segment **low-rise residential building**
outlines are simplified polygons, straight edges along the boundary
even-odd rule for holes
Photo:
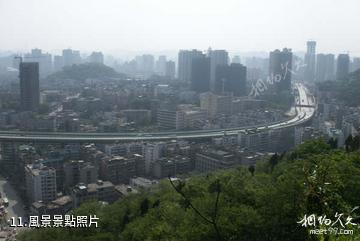
[[[191,172],[194,168],[193,162],[189,157],[178,155],[179,156],[164,157],[159,159],[155,161],[151,164],[152,176],[159,179],[168,177],[169,176],[173,177],[178,175],[185,174]]]
[[[98,169],[96,166],[89,162],[85,162],[82,160],[71,160],[65,163],[64,164],[64,187],[67,188],[72,187],[79,183],[82,183],[87,184],[96,182],[97,179],[98,181]]]
[[[115,184],[124,183],[124,184],[129,183],[129,179],[135,176],[136,174],[136,162],[134,158],[128,158],[120,156],[115,156],[111,157],[106,157],[102,160],[100,168],[100,177],[104,180],[109,181]]]
[[[130,186],[136,189],[140,189],[149,190],[158,185],[158,181],[154,180],[152,180],[142,177],[135,177],[130,179]]]
[[[49,203],[45,203],[41,201],[34,202],[30,207],[30,214],[33,215],[37,216],[46,215],[64,215],[70,211],[73,207],[73,201],[71,196],[62,196]]]
[[[98,180],[96,183],[92,183],[87,185],[83,184],[79,184],[74,187],[71,192],[72,200],[73,198],[74,207],[77,207],[82,203],[86,201],[93,200],[103,201],[106,202],[111,203],[117,200],[119,196],[118,195],[115,189],[115,187],[111,182]]]
[[[195,170],[201,172],[208,172],[216,170],[221,169],[229,168],[237,164],[237,162],[234,155],[228,152],[220,150],[209,149],[196,154],[195,165]]]
[[[208,93],[202,93],[200,96],[200,105],[201,109],[207,112],[209,116],[210,117],[214,117],[218,114],[231,114],[231,109],[233,96],[222,96],[214,94],[210,92],[206,92]]]
[[[121,184],[123,185],[119,185],[115,186],[115,189],[118,193],[120,198],[124,198],[132,194],[137,194],[138,192],[139,191],[129,185],[127,185]]]

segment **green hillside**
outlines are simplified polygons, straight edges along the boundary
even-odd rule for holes
[[[121,78],[126,76],[123,74],[118,73],[113,69],[112,68],[102,64],[94,63],[85,63],[83,64],[78,64],[64,67],[61,71],[55,73],[47,77],[47,80],[55,80],[64,79],[85,80],[89,78],[93,79],[116,78]]]
[[[293,152],[281,155],[276,155],[252,168],[241,167],[193,177],[185,182],[174,181],[173,187],[169,180],[164,180],[157,191],[134,195],[110,205],[103,206],[95,202],[85,204],[75,211],[74,215],[83,215],[96,214],[100,219],[98,228],[60,229],[39,229],[24,233],[19,239],[23,241],[71,241],[75,240],[90,241],[110,241],[114,240],[139,241],[203,241],[252,241],[353,240],[358,240],[360,236],[357,226],[348,225],[345,229],[354,230],[354,235],[310,235],[309,231],[315,227],[302,227],[298,222],[306,215],[325,216],[335,222],[335,213],[344,213],[344,217],[352,216],[352,222],[359,222],[359,210],[351,212],[355,206],[360,205],[360,152],[354,148],[347,148],[348,152],[344,150],[333,149],[321,139],[302,144]],[[334,227],[340,227],[338,222]]]
[[[349,74],[347,80],[343,81],[332,81],[324,82],[319,84],[319,90],[333,92],[335,97],[342,102],[348,106],[356,107],[360,105],[360,69],[356,71]]]

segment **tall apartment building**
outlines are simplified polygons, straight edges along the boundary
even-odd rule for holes
[[[70,49],[64,49],[62,52],[63,61],[63,65],[66,66],[72,66],[74,64],[80,64],[81,62],[81,60],[80,51],[78,51]]]
[[[293,57],[291,49],[284,48],[282,51],[278,50],[277,50],[270,52],[269,73],[270,76],[280,76],[279,80],[275,83],[275,91],[281,92],[282,91],[290,91],[291,89],[291,79],[292,57]]]
[[[211,91],[215,91],[216,74],[216,70],[218,67],[219,66],[227,66],[228,64],[229,59],[228,52],[225,50],[213,50],[209,49],[208,51],[208,55],[210,58],[210,89]]]
[[[242,96],[246,95],[247,70],[247,69],[244,65],[234,63],[230,65],[222,65],[217,67],[216,69],[215,92],[218,94],[223,95],[226,93],[230,93],[236,96]]]
[[[37,49],[37,48],[31,50],[31,53],[25,54],[23,61],[26,62],[35,62],[39,64],[39,75],[42,79],[42,77],[46,77],[48,75],[53,71],[52,62],[52,55],[48,53],[43,53],[41,49]]]
[[[104,62],[104,57],[102,52],[92,52],[88,59],[88,60],[90,63],[94,63],[103,64]]]
[[[314,41],[308,41],[307,44],[307,51],[305,55],[305,80],[307,81],[312,82],[315,80],[315,76],[316,58],[316,42]]]
[[[339,54],[337,60],[336,78],[338,80],[344,80],[347,78],[350,71],[350,58],[348,54]]]
[[[178,56],[178,79],[181,81],[185,82],[189,82],[191,81],[192,63],[193,59],[203,56],[203,54],[202,52],[195,49],[191,50],[180,50]]]
[[[56,199],[56,170],[45,166],[42,164],[37,163],[31,164],[26,166],[25,170],[26,188],[27,196],[31,202],[42,201],[46,203]]]
[[[165,76],[166,70],[167,59],[165,55],[160,55],[162,56],[159,56],[157,61],[156,62],[155,69],[157,74],[161,76]]]
[[[355,57],[357,58],[354,58],[351,64],[351,72],[352,72],[356,71],[360,69],[360,59],[359,57]]]
[[[317,55],[316,72],[316,82],[321,82],[325,81],[334,80],[335,78],[335,56],[332,54],[319,54]]]
[[[175,62],[170,60],[166,62],[165,72],[165,76],[171,79],[171,80],[175,78],[176,71],[176,67]]]
[[[136,58],[136,69],[138,74],[150,75],[154,72],[154,68],[155,64],[154,57],[153,55],[145,54],[144,55],[138,56]]]
[[[206,58],[204,54],[203,56],[195,58],[192,61],[191,74],[191,89],[196,92],[201,93],[206,92],[210,90],[210,72],[211,68],[210,62],[210,58],[207,57]]]
[[[64,66],[64,61],[63,56],[59,55],[55,55],[54,58],[53,66],[53,70],[56,71],[54,72],[61,71]]]
[[[30,111],[34,111],[38,109],[40,102],[39,79],[39,63],[35,62],[21,62],[20,65],[20,104],[22,110]]]
[[[5,171],[9,173],[15,173],[18,169],[18,159],[19,155],[18,150],[18,145],[20,145],[13,142],[2,142],[1,145],[1,168]]]

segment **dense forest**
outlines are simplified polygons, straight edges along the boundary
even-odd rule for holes
[[[346,149],[335,149],[323,140],[319,139],[308,142],[299,146],[292,152],[274,155],[253,167],[241,167],[195,176],[181,180],[165,179],[155,191],[135,194],[110,205],[105,205],[94,201],[83,205],[72,213],[76,215],[96,214],[99,218],[99,228],[41,228],[28,231],[20,235],[19,240],[26,241],[73,241],[77,240],[88,241],[111,241],[115,240],[152,241],[164,240],[171,241],[243,241],[274,241],[327,240],[358,240],[360,236],[357,226],[349,224],[344,228],[355,232],[351,235],[319,234],[321,235],[310,234],[311,229],[327,228],[316,219],[316,227],[298,223],[307,215],[315,214],[317,218],[325,216],[335,222],[337,214],[344,213],[343,222],[359,223],[360,211],[356,208],[360,203],[360,156],[359,145],[349,139],[346,144]],[[339,222],[334,227],[342,228]]]

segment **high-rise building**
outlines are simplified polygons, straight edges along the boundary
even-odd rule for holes
[[[35,62],[24,62],[20,63],[20,99],[21,109],[23,110],[34,111],[38,109],[39,105],[40,94],[39,89],[39,63]]]
[[[143,62],[143,68],[144,72],[151,73],[154,71],[154,56],[152,55],[144,55],[142,56]]]
[[[57,55],[55,56],[54,57],[54,71],[61,71],[64,66],[64,61],[63,56]]]
[[[104,62],[104,57],[102,53],[103,52],[92,52],[92,53],[89,57],[89,59],[88,57],[90,63],[96,63],[103,64]]]
[[[336,78],[338,80],[345,80],[347,77],[349,73],[350,69],[350,58],[348,54],[339,54],[337,60]]]
[[[163,56],[159,56],[157,61],[156,62],[156,73],[161,76],[165,76],[167,61],[166,56],[162,55]]]
[[[316,80],[317,82],[321,82],[335,79],[335,56],[332,54],[319,54],[317,55],[316,68]]]
[[[315,76],[316,58],[316,42],[314,41],[308,41],[307,44],[307,51],[305,55],[305,80],[307,81],[312,82],[315,80]]]
[[[25,54],[23,61],[26,62],[35,62],[39,63],[39,75],[42,79],[42,77],[46,77],[48,75],[52,72],[52,55],[47,53],[42,53],[42,50],[37,48],[31,50],[31,53],[27,54]]]
[[[70,49],[65,49],[62,51],[63,61],[64,66],[72,66],[74,64],[80,64],[81,62],[81,60],[80,51],[78,51]]]
[[[211,67],[210,72],[210,89],[211,91],[215,91],[216,72],[216,68],[219,66],[224,66],[228,65],[228,61],[229,57],[228,56],[228,52],[224,50],[213,50],[209,49],[208,51],[208,55],[210,58],[210,63]]]
[[[73,64],[80,64],[82,61],[80,54],[80,51],[76,50],[73,50]]]
[[[247,76],[246,78],[249,83],[255,82],[260,79],[265,78],[263,75],[264,75],[263,71],[261,69],[255,68],[248,68],[247,66],[246,73],[247,71]],[[266,74],[268,71],[267,69]]]
[[[278,91],[290,91],[291,89],[291,79],[292,57],[292,53],[291,49],[284,48],[282,51],[278,50],[278,49],[274,51],[270,52],[269,73],[270,76],[274,77],[275,81],[276,89]],[[278,75],[281,78],[277,78]]]
[[[1,167],[3,170],[4,171],[10,173],[15,173],[18,169],[19,159],[18,146],[19,144],[12,142],[2,142],[1,145]]]
[[[148,76],[152,74],[154,71],[154,57],[153,55],[145,54],[141,56],[137,56],[135,60],[136,60],[136,69],[138,74],[143,74],[144,76]]]
[[[167,61],[166,63],[165,76],[171,79],[174,79],[175,78],[175,74],[176,70],[175,63],[174,61]]]
[[[202,52],[195,49],[191,50],[180,50],[179,54],[178,55],[178,78],[180,81],[189,82],[191,81],[191,75],[192,61],[195,57],[196,58],[203,56],[203,54]]]
[[[204,55],[202,57],[198,57],[193,59],[192,61],[191,74],[191,89],[199,93],[206,92],[210,90],[210,59]]]
[[[34,48],[36,49],[32,49],[31,52],[31,56],[37,57],[42,55],[42,50],[40,49]]]
[[[356,71],[360,69],[360,58],[356,57],[358,58],[354,58],[351,65],[351,72],[352,72]]]
[[[229,66],[227,65],[218,66],[216,70],[216,80],[215,89],[216,93],[220,94],[231,93],[236,96],[242,96],[246,95],[246,85],[247,71],[246,67],[240,64],[236,64],[234,63]]]
[[[74,61],[73,62],[73,57],[72,50],[70,49],[65,49],[62,51],[63,61],[63,65],[66,66],[70,66],[72,65]]]
[[[231,62],[234,63],[240,64],[241,63],[241,59],[240,56],[237,55],[233,56],[233,57]]]
[[[258,80],[260,78],[265,79],[268,77],[269,67],[269,58],[254,57],[253,55],[253,57],[249,57],[245,59],[245,65],[247,68],[247,79],[249,82],[253,82]]]
[[[56,199],[56,170],[52,168],[47,167],[39,163],[34,163],[36,164],[27,165],[25,169],[26,183],[26,190],[28,197],[31,202],[42,201],[46,203]]]

